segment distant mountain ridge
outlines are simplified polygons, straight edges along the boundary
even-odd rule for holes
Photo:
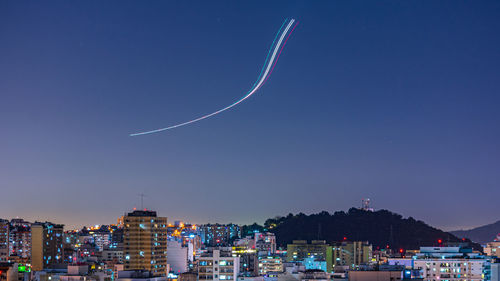
[[[477,243],[485,243],[493,241],[500,232],[500,220],[494,223],[482,226],[467,230],[463,230],[451,231],[452,234],[462,238],[468,238]]]
[[[243,233],[250,233],[254,230],[265,230],[275,233],[278,245],[285,247],[294,240],[325,240],[329,243],[345,240],[356,241],[369,241],[375,249],[389,247],[393,249],[417,249],[421,246],[438,246],[442,244],[457,244],[471,241],[467,239],[463,240],[452,234],[430,226],[423,222],[410,217],[405,219],[400,215],[386,210],[368,211],[352,207],[348,212],[340,211],[331,214],[325,211],[315,214],[307,215],[300,213],[296,215],[290,214],[285,217],[278,217],[267,220],[263,227],[255,224],[243,228]],[[475,249],[481,250],[481,246],[477,244],[472,244]]]

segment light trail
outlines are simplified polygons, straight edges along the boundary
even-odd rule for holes
[[[273,49],[273,45],[271,46],[270,51],[273,50],[271,58],[270,58],[268,62],[266,57],[266,62],[256,82],[246,95],[232,104],[214,112],[189,121],[188,121],[164,128],[148,131],[130,134],[130,136],[136,136],[150,134],[164,131],[176,128],[197,122],[210,117],[216,115],[233,107],[237,105],[247,99],[255,93],[263,84],[268,78],[277,61],[286,42],[297,25],[299,23],[297,22],[288,35],[277,57],[275,57],[282,44],[285,37],[292,26],[296,21],[295,19],[291,19],[286,26],[285,30],[281,34],[278,41]],[[276,39],[287,20],[286,19],[278,32],[273,43]],[[262,71],[265,68],[264,74],[261,77]],[[270,52],[269,52],[267,57],[269,57]]]
[[[267,55],[263,66],[260,72],[258,77],[255,82],[250,89],[252,89],[256,86],[259,81],[262,76],[261,76],[265,69],[268,62],[269,57],[272,52],[274,44],[275,44],[276,40],[280,34],[281,31],[285,25],[285,24],[288,20],[288,18],[284,20],[284,21],[277,33],[270,47]],[[252,90],[248,91],[250,92]]]
[[[295,28],[298,24],[298,22],[297,22],[292,29],[285,40],[285,41],[282,46],[274,63],[269,74],[264,81],[264,83],[268,80],[274,69],[285,46],[289,38],[295,29]]]

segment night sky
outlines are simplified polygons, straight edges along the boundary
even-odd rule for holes
[[[500,2],[494,1],[216,1],[0,1],[0,217],[48,220],[74,226],[116,222],[118,216],[140,205],[139,193],[145,193],[144,205],[175,221],[248,223],[290,213],[346,210],[361,203],[361,198],[371,198],[374,209],[388,209],[447,230],[490,223],[499,219],[500,173]],[[242,97],[255,82],[276,32],[288,16],[301,21],[289,40],[270,79],[258,93],[231,110],[193,125],[152,135],[129,137],[130,133],[170,126],[219,109]]]

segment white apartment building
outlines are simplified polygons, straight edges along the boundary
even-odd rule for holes
[[[474,281],[480,281],[484,280],[485,267],[488,261],[483,257],[471,251],[465,251],[458,247],[420,247],[420,253],[415,256],[413,267],[419,270],[422,278],[427,281],[440,281],[444,280],[455,281],[461,280]]]
[[[436,280],[476,280],[480,281],[484,279],[483,271],[486,260],[480,259],[476,260],[460,259],[429,259],[425,260],[415,260],[415,268],[421,270],[422,276],[425,280],[433,281]]]
[[[491,266],[491,272],[490,281],[500,281],[500,263],[492,263]]]
[[[240,263],[240,258],[232,256],[231,252],[222,252],[219,250],[214,250],[210,253],[205,253],[201,255],[198,259],[198,280],[236,280],[239,273]]]
[[[168,240],[167,243],[167,262],[170,266],[171,271],[176,274],[184,273],[188,271],[188,247],[183,247],[181,242],[173,240],[174,241]]]

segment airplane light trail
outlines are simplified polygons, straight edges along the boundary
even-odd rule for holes
[[[150,134],[168,130],[194,123],[218,114],[231,108],[237,105],[245,100],[254,94],[264,83],[269,77],[274,68],[279,57],[290,36],[298,24],[294,18],[290,20],[286,19],[277,34],[266,58],[266,61],[258,77],[256,82],[245,96],[233,103],[221,109],[209,114],[200,117],[195,119],[171,126],[154,130],[130,134],[130,136],[136,136]],[[288,23],[283,31],[280,36],[281,31],[286,22],[288,21]],[[278,42],[275,45],[274,43],[280,34]],[[268,61],[269,53],[270,55],[272,50],[272,56]],[[264,75],[262,73],[265,68]]]

